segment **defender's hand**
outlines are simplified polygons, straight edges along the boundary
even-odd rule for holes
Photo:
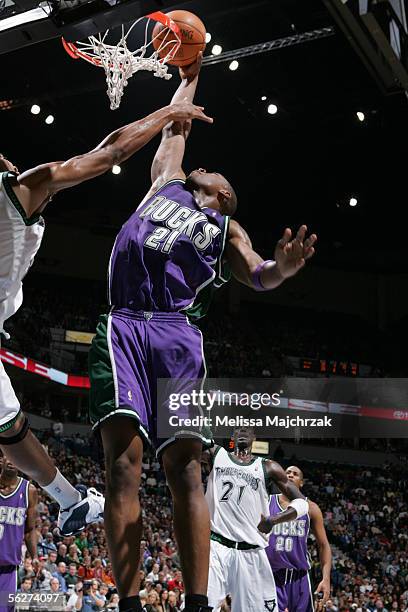
[[[295,275],[305,264],[306,261],[312,257],[315,251],[313,246],[317,240],[317,236],[313,234],[305,240],[307,229],[307,225],[302,225],[298,231],[295,239],[291,241],[292,231],[288,228],[286,228],[282,238],[278,243],[275,250],[275,260],[281,275],[285,279]]]
[[[204,112],[204,107],[195,105],[186,99],[182,101],[173,103],[169,107],[170,115],[170,119],[174,121],[186,121],[194,119],[198,119],[204,121],[208,123],[213,123],[213,119],[207,116]]]
[[[192,64],[185,66],[179,68],[180,77],[183,81],[185,79],[190,82],[195,79],[198,75],[201,69],[203,54],[202,52],[199,52],[196,59]]]

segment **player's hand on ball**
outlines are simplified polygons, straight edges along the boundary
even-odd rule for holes
[[[194,119],[198,119],[204,121],[208,123],[213,123],[213,119],[207,116],[204,112],[204,107],[196,105],[186,99],[179,102],[176,102],[170,105],[170,109],[171,119],[174,121],[186,121]]]
[[[189,65],[180,67],[179,70],[181,80],[187,79],[187,81],[191,81],[196,78],[199,73],[201,69],[203,55],[200,51],[196,58],[195,62]]]
[[[288,228],[285,229],[283,236],[276,246],[274,258],[279,271],[283,278],[288,278],[295,275],[305,264],[307,260],[311,258],[315,252],[314,245],[317,240],[316,234],[312,234],[306,239],[307,225],[302,225],[299,229],[295,238],[292,241],[292,231]]]
[[[270,518],[263,515],[261,515],[261,520],[257,527],[259,531],[266,534],[270,532],[272,528],[273,525]]]

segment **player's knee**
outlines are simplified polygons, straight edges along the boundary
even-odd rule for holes
[[[0,445],[8,446],[16,444],[21,441],[26,437],[29,430],[29,423],[27,417],[21,412],[20,412],[10,426],[1,433],[0,438]]]
[[[129,454],[124,453],[118,457],[106,456],[106,484],[111,493],[122,496],[127,495],[133,497],[139,491],[141,476],[141,461],[137,458]]]
[[[183,461],[184,462],[170,461],[164,461],[165,471],[169,487],[174,495],[185,496],[191,494],[195,494],[198,490],[202,490],[201,473],[201,465],[199,460],[195,456]]]

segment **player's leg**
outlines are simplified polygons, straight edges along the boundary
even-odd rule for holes
[[[210,558],[209,567],[208,590],[208,602],[210,607],[213,607],[215,612],[219,611],[221,604],[229,593],[228,584],[229,569],[231,560],[231,550],[217,542],[210,540]]]
[[[105,456],[106,474],[106,496],[105,529],[114,575],[120,598],[119,607],[121,612],[125,610],[141,611],[139,592],[140,580],[139,573],[141,532],[142,526],[139,493],[143,447],[140,432],[146,433],[148,419],[146,409],[149,397],[148,385],[145,380],[145,367],[143,330],[138,319],[116,312],[110,316],[101,316],[89,355],[89,372],[91,384],[90,401],[90,417],[92,422],[100,427]]]
[[[84,487],[81,492],[73,487],[58,470],[55,466],[53,461],[38,440],[29,429],[27,418],[22,412],[9,378],[0,361],[0,447],[15,466],[30,478],[34,480],[52,497],[57,501],[61,508],[59,520],[59,526],[62,531],[67,534],[83,529],[86,524],[100,519],[99,515],[103,510],[103,497],[95,494],[91,491],[88,495]]]
[[[208,506],[204,494],[201,475],[201,465],[202,441],[195,439],[179,439],[169,446],[165,448],[162,455],[164,468],[173,500],[173,517],[175,534],[177,542],[186,593],[186,611],[192,611],[207,610],[207,594],[210,540],[210,522]]]
[[[140,545],[142,526],[141,510],[139,498],[139,490],[141,478],[141,467],[143,451],[143,444],[136,427],[136,423],[128,417],[119,415],[102,423],[101,432],[105,455],[106,479],[105,530],[111,560],[116,583],[120,597],[120,610],[132,609],[137,610],[142,610],[138,596],[140,588],[140,577],[139,573],[140,557]]]
[[[14,599],[17,589],[17,567],[8,565],[4,566],[0,565],[0,612],[14,612],[15,607],[14,604]]]
[[[186,590],[186,612],[209,611],[207,594],[210,539],[210,517],[202,483],[201,470],[201,461],[202,447],[205,436],[199,431],[192,432],[195,437],[190,438],[182,437],[177,439],[177,430],[168,440],[163,440],[158,429],[160,441],[158,452],[162,457],[168,484],[172,494],[174,526]],[[187,322],[186,316],[179,313],[153,313],[153,317],[146,325],[152,366],[151,373],[151,394],[154,398],[158,379],[171,379],[174,386],[171,391],[191,393],[195,389],[199,388],[205,375],[205,367],[203,356],[202,335],[199,329]],[[160,421],[168,418],[168,405],[159,398],[157,419],[160,426]]]
[[[289,591],[290,583],[285,581],[289,570],[281,569],[274,573],[276,592],[278,605],[277,606],[277,612],[288,612],[289,607],[290,589]]]
[[[231,586],[232,612],[278,612],[276,593],[274,579],[265,551],[261,549],[253,550],[234,550],[235,562],[235,572],[230,575],[235,576],[235,583]]]
[[[313,595],[309,576],[306,572],[304,576],[292,581],[288,584],[289,598],[288,596],[289,604],[289,610],[293,609],[299,612],[314,612],[314,606]]]

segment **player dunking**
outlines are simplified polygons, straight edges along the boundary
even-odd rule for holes
[[[275,524],[270,535],[269,542],[266,552],[274,575],[279,605],[279,612],[313,612],[314,608],[312,592],[309,575],[310,564],[307,548],[307,540],[310,528],[316,539],[323,578],[317,587],[316,593],[322,593],[323,597],[320,603],[325,604],[330,595],[331,552],[324,525],[322,512],[317,504],[309,500],[309,514],[298,519]],[[271,495],[269,513],[274,516],[278,513],[284,513],[290,503],[285,494]],[[286,469],[287,479],[299,488],[303,488],[303,471],[296,466],[291,466]]]
[[[90,353],[91,403],[91,421],[100,429],[105,452],[107,504],[105,510],[105,526],[116,582],[120,596],[120,610],[142,610],[138,595],[140,583],[138,568],[140,562],[141,512],[139,500],[143,439],[154,441],[156,434],[156,408],[157,378],[201,380],[205,373],[201,331],[189,322],[205,314],[213,291],[228,279],[227,263],[240,281],[257,290],[271,290],[298,271],[313,253],[314,235],[305,240],[306,227],[302,226],[295,240],[290,241],[291,232],[287,229],[275,252],[276,262],[265,261],[253,250],[247,233],[229,217],[236,211],[237,198],[229,182],[220,174],[195,169],[187,178],[182,168],[186,139],[190,131],[190,122],[172,122],[163,131],[162,140],[152,165],[152,187],[143,201],[120,230],[112,251],[109,268],[110,315],[101,318]],[[209,611],[207,595],[210,531],[209,513],[201,483],[201,454],[203,441],[209,442],[203,436],[190,439],[173,437],[158,443],[174,505],[174,524],[186,591],[186,612]],[[185,99],[192,101],[196,89],[201,60],[200,56],[192,66],[180,70],[182,81],[172,101]]]
[[[141,120],[114,131],[94,150],[66,161],[44,164],[20,174],[12,163],[0,155],[0,336],[4,331],[4,322],[15,313],[22,304],[22,280],[29,268],[40,246],[44,230],[44,222],[41,214],[49,201],[57,192],[102,174],[112,168],[113,164],[126,160],[158,133],[171,120],[202,119],[210,121],[204,114],[201,108],[183,101],[178,104],[161,109]],[[22,412],[8,376],[0,360],[0,447],[6,450],[8,458],[24,473],[34,480],[58,502],[61,509],[58,521],[59,528],[64,535],[69,535],[84,528],[86,524],[102,518],[104,498],[93,489],[75,489],[56,468],[52,460],[29,429],[28,420]]]
[[[296,486],[287,476],[281,466],[273,461],[254,456],[251,451],[255,436],[253,428],[240,427],[234,431],[234,450],[231,454],[221,447],[215,446],[203,454],[208,456],[211,469],[208,481],[206,495],[210,513],[211,531],[210,566],[208,589],[209,604],[218,611],[227,594],[232,596],[232,612],[248,612],[277,611],[277,600],[273,577],[265,551],[269,539],[256,528],[261,518],[268,513],[269,496],[267,490],[271,483],[275,483],[289,498],[285,513],[277,512],[273,519],[276,524],[296,516],[300,517],[307,513],[308,505]]]
[[[17,571],[21,561],[23,540],[24,540],[29,554],[33,560],[37,558],[37,536],[35,528],[36,511],[38,499],[37,489],[24,478],[19,478],[17,469],[0,452],[0,612],[10,612],[14,609],[13,600],[17,587]]]

